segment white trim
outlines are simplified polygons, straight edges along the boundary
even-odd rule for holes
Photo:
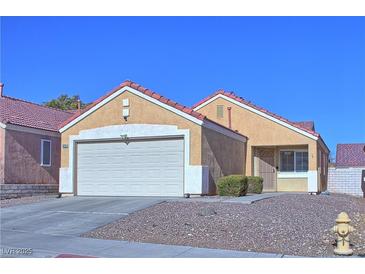
[[[40,165],[46,167],[50,167],[52,164],[52,141],[48,139],[41,139],[41,161]],[[44,164],[43,161],[43,147],[44,143],[45,143],[48,142],[50,147],[49,158],[49,164]]]
[[[60,168],[60,192],[72,193],[74,190],[74,172],[75,166],[74,155],[77,142],[84,141],[106,140],[121,138],[121,135],[126,135],[130,138],[142,138],[171,137],[176,137],[181,136],[184,140],[184,193],[199,194],[203,194],[203,184],[208,179],[204,177],[203,166],[190,166],[190,130],[186,129],[178,129],[177,126],[167,125],[135,124],[129,124],[127,125],[119,125],[109,126],[80,131],[78,135],[69,136],[69,168]]]
[[[5,129],[7,125],[3,123],[0,122],[0,128],[1,128]]]
[[[60,138],[60,133],[58,132],[50,131],[39,129],[23,126],[10,124],[6,124],[6,128],[7,130],[11,130],[28,133],[42,135],[53,137],[57,137]]]
[[[277,178],[308,178],[308,172],[277,172]]]
[[[234,132],[209,121],[205,120],[202,126],[215,131],[227,136],[231,138],[242,142],[246,142],[247,140],[247,138],[246,137]]]
[[[216,95],[200,105],[194,108],[195,112],[196,111],[209,104],[215,100],[219,98],[225,99],[226,100],[241,107],[250,111],[263,117],[279,124],[292,130],[301,134],[314,140],[318,140],[318,137],[305,131],[291,125],[274,117],[247,105],[237,101],[237,100],[228,97],[222,94],[218,94]]]
[[[308,178],[307,182],[308,186],[308,192],[318,192],[318,172],[314,170],[309,170],[308,173]]]
[[[192,116],[166,104],[165,104],[158,100],[147,95],[146,95],[139,91],[129,87],[124,87],[119,90],[116,91],[108,97],[106,98],[102,101],[97,104],[89,110],[84,113],[70,122],[59,130],[61,133],[63,132],[77,123],[95,111],[115,98],[126,91],[131,92],[131,93],[149,101],[168,110],[193,122],[199,125],[203,125],[203,121],[200,120]]]

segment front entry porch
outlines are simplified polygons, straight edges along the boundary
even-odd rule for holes
[[[312,192],[309,188],[309,179],[311,184],[313,184],[313,178],[317,183],[316,175],[316,171],[312,172],[308,170],[309,165],[308,148],[307,144],[302,146],[259,146],[253,147],[253,172],[254,176],[259,176],[263,178],[263,192]]]

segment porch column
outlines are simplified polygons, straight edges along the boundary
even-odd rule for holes
[[[308,144],[308,151],[309,157],[308,155],[309,160],[308,167],[309,165],[308,174],[308,192],[318,192],[319,189],[318,184],[318,160],[317,143],[318,142],[314,141]]]

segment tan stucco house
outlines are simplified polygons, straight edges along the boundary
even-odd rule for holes
[[[248,175],[262,176],[264,179],[264,191],[292,191],[317,193],[326,190],[327,186],[328,164],[329,150],[320,135],[315,131],[313,122],[292,122],[267,110],[254,105],[231,92],[227,92],[223,90],[220,90],[206,98],[194,106],[193,109],[220,124],[244,134],[247,138],[246,173]]]
[[[244,174],[246,166],[246,137],[222,124],[216,122],[208,118],[203,114],[181,105],[137,84],[130,81],[126,81],[96,101],[85,109],[77,113],[61,125],[61,149],[60,192],[79,195],[130,196],[182,196],[188,194],[210,194],[215,193],[215,181],[222,176],[232,174]]]

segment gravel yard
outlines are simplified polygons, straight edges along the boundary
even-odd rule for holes
[[[323,195],[288,194],[256,202],[250,205],[216,202],[217,203],[196,202],[189,200],[178,202],[166,202],[134,213],[115,222],[82,235],[86,237],[179,245],[185,245],[197,247],[216,248],[249,251],[280,253],[289,255],[310,256],[320,257],[333,255],[333,245],[335,241],[335,235],[329,231],[334,226],[336,217],[341,211],[346,211],[349,215],[356,230],[351,236],[355,255],[365,255],[365,199],[342,195]]]
[[[14,206],[23,204],[27,204],[39,202],[46,200],[52,199],[56,198],[56,195],[47,195],[43,196],[41,195],[39,196],[33,196],[20,198],[8,199],[0,200],[0,208],[2,208]]]

